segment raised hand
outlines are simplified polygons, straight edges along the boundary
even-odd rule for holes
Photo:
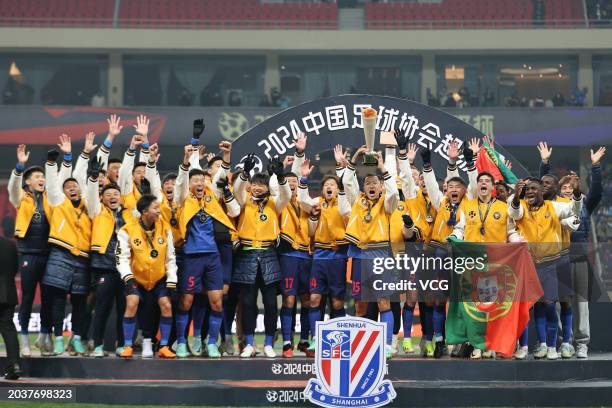
[[[85,138],[85,142],[84,146],[83,151],[85,154],[89,154],[98,146],[94,144],[95,134],[95,133],[91,131],[86,134]]]
[[[367,150],[367,146],[365,145],[363,145],[357,149],[351,160],[354,163],[356,163],[359,157],[365,154]]]
[[[417,145],[413,143],[409,143],[408,145],[407,156],[408,159],[411,164],[413,163],[417,153],[418,149]]]
[[[305,178],[308,178],[312,172],[314,168],[314,166],[310,166],[310,162],[311,163],[309,159],[305,159],[301,165],[300,170],[301,176]]]
[[[207,163],[208,162],[210,162],[215,156],[215,154],[211,152],[210,152],[205,155]]]
[[[348,162],[344,153],[342,145],[338,144],[334,146],[334,157],[336,162],[338,166],[342,167],[346,167],[348,164]]]
[[[30,154],[30,152],[26,150],[26,145],[24,144],[20,144],[17,149],[17,160],[19,164],[24,165],[26,164],[29,158]]]
[[[428,147],[422,150],[420,154],[423,162],[423,166],[426,167],[430,167],[431,165],[431,149],[428,145]]]
[[[453,139],[448,145],[448,149],[447,153],[449,162],[454,163],[456,162],[459,156],[459,145],[457,141]]]
[[[606,147],[600,147],[595,153],[592,149],[590,150],[591,158],[592,165],[596,165],[600,163],[602,157],[605,155]]]
[[[57,145],[63,154],[71,154],[71,138],[67,135],[65,134],[61,134],[59,139],[60,141]]]
[[[223,161],[227,162],[225,163],[230,163],[232,146],[231,142],[227,141],[221,141],[218,146],[222,154]]]
[[[570,185],[572,186],[574,198],[575,197],[579,199],[581,195],[580,186],[580,181],[579,177],[575,174],[572,174],[570,180]]]
[[[134,126],[136,133],[142,135],[145,139],[146,140],[148,134],[149,128],[149,119],[147,116],[143,115],[138,115],[137,118],[137,124],[135,125]]]
[[[140,146],[144,141],[143,135],[137,134],[133,136],[130,143],[130,147],[133,151],[134,150]]]
[[[286,155],[283,160],[283,164],[284,168],[286,168],[292,165],[295,160],[295,158],[294,156]]]
[[[229,187],[229,182],[227,178],[228,177],[220,177],[216,183],[217,187],[222,190],[225,190],[225,188]]]
[[[321,208],[320,203],[315,203],[311,208],[311,215],[315,217],[317,217],[319,216],[321,212]]]
[[[405,130],[397,129],[394,131],[394,135],[399,149],[401,151],[405,150],[408,143],[408,138],[405,134]]]
[[[200,162],[206,158],[206,149],[204,145],[199,145],[197,146],[199,157]]]
[[[47,152],[47,161],[49,162],[56,163],[60,153],[58,150],[52,149]]]
[[[204,125],[203,119],[197,119],[193,121],[193,138],[199,140],[205,128],[205,123]]]
[[[515,203],[515,205],[518,205],[520,199],[524,189],[526,185],[526,181],[522,179],[520,181],[519,179],[515,185],[515,190],[514,194],[513,203]]]
[[[303,132],[299,132],[296,139],[295,144],[296,152],[300,154],[301,154],[305,151],[307,143],[307,137]]]
[[[541,160],[542,162],[547,163],[550,159],[552,152],[552,147],[548,148],[547,142],[539,142],[537,148],[540,154]]]
[[[486,135],[484,136],[483,137],[483,143],[489,144],[490,147],[495,147],[493,146],[494,142],[492,138],[491,138],[487,135]]]
[[[374,155],[377,161],[377,167],[383,174],[386,170],[384,165],[384,161],[383,157],[382,152],[378,151],[374,153]]]
[[[159,159],[160,155],[159,151],[159,147],[157,143],[155,143],[150,146],[149,151],[149,162],[152,163],[157,163]]]
[[[505,159],[504,162],[505,166],[510,170],[512,169],[512,163],[507,159]]]
[[[469,164],[470,164],[473,162],[475,153],[474,152],[472,148],[465,144],[464,143],[463,149],[462,149],[465,162]]]
[[[193,152],[193,146],[189,144],[190,145],[186,145],[185,144],[184,149],[183,166],[189,167],[190,159]]]
[[[283,164],[279,157],[275,156],[270,162],[271,169],[273,173],[277,176],[278,180],[280,181],[284,179],[284,169]]]
[[[472,151],[473,152],[473,156],[476,156],[480,150],[480,140],[477,138],[471,138],[468,143],[469,147]]]
[[[243,161],[243,171],[247,177],[248,176],[249,176],[251,171],[254,169],[256,163],[255,160],[254,156],[256,156],[252,153],[251,153],[247,155]]]
[[[98,159],[97,155],[91,155],[88,162],[87,176],[92,179],[95,180],[99,177],[100,170],[102,169],[102,163],[100,159]]]
[[[107,119],[108,127],[108,135],[107,137],[112,140],[120,133],[124,126],[120,126],[120,119],[121,118],[114,114]]]

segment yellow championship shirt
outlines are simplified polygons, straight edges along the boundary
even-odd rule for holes
[[[79,205],[75,208],[70,199],[66,197],[63,203],[53,208],[50,226],[49,243],[57,245],[66,249],[76,256],[89,257],[88,252],[90,248],[92,229],[92,223],[87,213],[85,205],[85,200],[81,200]]]
[[[250,193],[248,193],[245,205],[240,215],[237,230],[238,235],[241,245],[248,247],[261,248],[271,247],[276,245],[280,232],[274,199],[270,197],[266,198],[263,202],[255,202],[252,198]]]
[[[508,204],[492,197],[489,203],[483,203],[477,198],[469,200],[464,200],[462,207],[465,217],[465,226],[464,241],[475,242],[499,243],[507,241],[507,220]]]
[[[377,201],[372,201],[366,198],[365,194],[361,193],[352,207],[350,216],[346,230],[345,239],[352,243],[362,250],[365,249],[385,247],[388,245],[390,236],[389,229],[389,217],[384,208],[384,193]]]
[[[287,206],[283,210],[280,216],[280,238],[288,243],[294,250],[298,250],[308,252],[310,251],[310,238],[308,232],[308,226],[309,214],[303,210],[295,198],[293,198]]]
[[[523,237],[529,242],[532,255],[536,263],[540,263],[558,259],[562,248],[561,226],[560,221],[554,208],[551,201],[545,199],[542,206],[531,211],[526,201],[520,199],[520,204],[523,208],[523,216],[520,220],[516,221],[517,227]]]
[[[321,211],[314,237],[315,244],[315,248],[330,249],[336,250],[339,246],[348,244],[348,241],[344,239],[346,226],[346,218],[340,214],[338,204],[338,197],[327,202],[323,197],[319,197],[319,202]]]

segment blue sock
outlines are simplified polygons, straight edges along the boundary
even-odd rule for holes
[[[334,317],[342,317],[346,316],[346,312],[344,308],[336,310],[333,310],[334,314]]]
[[[569,343],[572,337],[572,333],[573,327],[572,329],[573,319],[573,312],[571,304],[565,303],[561,305],[561,318],[562,332],[563,330],[562,337],[562,343]]]
[[[528,345],[529,336],[528,335],[528,324],[519,338],[519,343],[520,347],[527,347]]]
[[[411,307],[405,304],[402,310],[403,336],[406,339],[411,337],[411,330],[413,322],[414,310],[414,306]]]
[[[309,317],[309,322],[311,334],[314,338],[316,335],[316,322],[320,320],[320,308],[318,307],[316,308],[310,308]]]
[[[390,345],[392,343],[393,333],[393,325],[394,323],[393,314],[391,310],[388,310],[380,312],[380,321],[386,324],[387,329],[386,336],[386,344]]]
[[[123,320],[124,343],[124,346],[128,346],[131,347],[132,345],[132,341],[136,324],[136,317],[124,317]]]
[[[309,317],[309,308],[306,308],[302,306],[300,310],[300,322],[301,326],[300,335],[300,340],[303,341],[308,341],[309,337],[310,330]]]
[[[558,317],[556,311],[556,303],[549,303],[545,305],[546,331],[546,342],[548,347],[556,347],[558,330],[558,323],[559,325]]]
[[[534,306],[534,318],[535,322],[538,345],[542,343],[546,342],[546,311],[545,306],[542,302],[537,302]]]
[[[202,336],[202,328],[207,307],[207,299],[202,296],[196,296],[192,305],[191,311],[193,324],[193,336]]]
[[[435,337],[435,342],[443,340],[443,329],[444,321],[445,307],[442,305],[434,305],[433,308],[432,318],[433,328],[433,333]]]
[[[254,335],[252,334],[246,334],[245,337],[245,341],[246,345],[251,345],[251,347],[254,343]]]
[[[177,339],[177,343],[182,344],[186,344],[185,333],[185,329],[187,325],[188,319],[188,312],[183,311],[179,309],[176,315],[176,325]]]
[[[264,346],[273,346],[274,335],[266,335],[265,337],[265,341]]]
[[[172,327],[172,317],[166,317],[162,316],[160,319],[160,346],[167,346],[170,334]],[[178,332],[180,333],[184,333],[184,329],[183,332]]]
[[[293,309],[283,306],[280,311],[281,329],[283,340],[283,342],[291,342],[291,337],[293,317]]]
[[[219,335],[222,322],[223,318],[223,311],[213,311],[211,310],[209,318],[208,340],[208,344],[216,344]]]

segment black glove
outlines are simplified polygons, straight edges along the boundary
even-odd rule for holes
[[[219,189],[223,190],[227,187],[229,186],[229,182],[226,176],[221,178],[220,177],[216,183],[216,184]]]
[[[430,167],[431,165],[431,151],[429,147],[424,148],[426,149],[422,149],[420,154],[423,162],[423,166],[426,167]]]
[[[268,175],[271,177],[274,173],[274,164],[273,160],[270,160],[268,163],[266,168],[267,168]]]
[[[405,150],[407,146],[408,142],[408,138],[405,134],[405,130],[396,129],[394,134],[398,147],[399,150]]]
[[[203,132],[205,128],[205,123],[204,125],[203,119],[195,119],[193,123],[193,138],[195,139],[199,139]]]
[[[88,162],[87,177],[93,179],[97,179],[102,168],[102,164],[101,160],[97,158],[97,155],[92,153],[90,153],[90,157]]]
[[[401,216],[405,227],[410,228],[412,228],[414,225],[413,221],[409,215],[407,214],[405,214]]]
[[[255,154],[251,153],[246,156],[246,157],[243,162],[244,166],[243,165],[243,170],[247,178],[250,174],[251,170],[253,170],[255,166],[255,160],[254,155]]]
[[[468,166],[472,164],[474,158],[474,154],[472,150],[465,144],[464,143],[463,150],[463,154],[465,162],[469,165]]]
[[[54,149],[53,150],[49,150],[47,153],[47,161],[55,163],[57,160],[60,154],[60,152]]]
[[[144,177],[141,181],[140,186],[140,191],[142,195],[146,195],[151,194],[151,186],[149,181],[145,178]]]
[[[284,169],[283,162],[278,157],[274,157],[270,162],[269,166],[272,166],[272,171],[277,177],[279,181],[279,182],[284,179]]]

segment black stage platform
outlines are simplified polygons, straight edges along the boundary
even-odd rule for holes
[[[226,358],[219,360],[197,359],[175,360],[122,360],[112,357],[102,359],[69,357],[61,358],[35,358],[23,360],[25,377],[17,382],[0,381],[2,387],[16,387],[73,388],[78,403],[178,405],[263,406],[307,406],[302,393],[308,379],[313,377],[313,360],[298,358],[289,360],[257,358],[246,361],[235,358]],[[467,360],[399,358],[392,359],[388,364],[389,376],[398,395],[392,406],[400,407],[413,406],[600,406],[612,404],[612,353],[593,354],[588,360],[541,361],[489,360],[473,361]],[[0,358],[0,366],[4,366],[4,358]]]

